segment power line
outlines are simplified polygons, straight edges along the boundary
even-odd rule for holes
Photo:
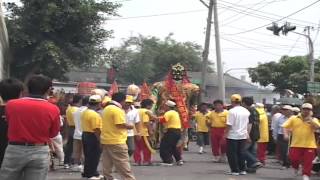
[[[295,47],[297,43],[301,36],[298,36],[298,37],[296,41],[291,48],[287,54],[290,54]]]
[[[281,18],[283,17],[281,16],[276,14],[263,11],[259,10],[261,9],[255,9],[249,8],[247,9],[253,10],[250,12],[253,14],[260,17],[267,18],[268,21],[268,18],[272,20],[276,20],[277,19],[275,17]],[[239,11],[243,10],[239,8],[247,8],[246,6],[239,5],[225,1],[221,0],[221,2],[226,3],[231,5],[221,4],[224,5],[226,7],[231,7],[230,5],[234,6],[231,8],[234,9],[239,12]],[[315,26],[318,26],[318,24],[311,22],[303,20],[291,18],[287,18],[293,21],[297,21],[305,24],[300,24],[296,23],[294,24],[301,25],[303,27],[304,27],[311,24]],[[257,12],[261,14],[252,13],[253,12]],[[270,16],[276,16],[274,17],[270,17]],[[248,15],[250,16],[250,14],[245,14]],[[263,14],[265,15],[260,15]],[[269,16],[266,15],[271,15]]]
[[[165,16],[176,15],[185,14],[194,13],[208,11],[205,9],[200,9],[196,10],[184,11],[176,12],[164,13],[160,14],[144,15],[140,16],[124,17],[120,18],[108,19],[113,21],[118,20],[134,19],[145,18],[156,17],[161,16]]]
[[[248,46],[245,44],[240,43],[233,40],[228,39],[221,37],[221,39],[222,39],[229,42],[242,46],[250,49],[265,53],[271,55],[278,56],[276,57],[281,57],[282,55],[277,54],[262,50],[254,47]]]
[[[290,14],[279,19],[273,22],[278,22],[283,20],[300,12],[314,5],[319,2],[320,2],[320,0],[318,0],[310,4],[309,5],[302,8]],[[267,26],[271,24],[272,23],[270,23],[260,26],[244,31],[230,34],[223,34],[226,35],[236,35],[246,33],[251,32],[256,30]]]
[[[243,10],[234,16],[233,16],[230,18],[226,19],[227,23],[226,21],[225,23],[220,26],[222,26],[230,24],[235,21],[240,19],[246,16],[247,15],[249,14],[243,14],[247,12],[249,13],[251,13],[247,11],[250,10],[250,9],[255,7],[259,5],[259,3],[261,3],[267,0],[263,0],[261,1],[255,5],[249,7]],[[259,9],[264,7],[268,5],[269,4],[265,4],[265,5],[259,8]],[[237,15],[239,15],[241,16],[237,18],[233,18],[238,16]]]

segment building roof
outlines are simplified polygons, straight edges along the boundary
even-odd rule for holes
[[[234,88],[252,89],[258,90],[259,89],[258,86],[256,86],[250,83],[239,79],[234,77],[227,74],[224,75],[225,81],[225,87],[229,88],[236,87]],[[206,78],[206,82],[207,86],[218,86],[218,75],[215,73],[207,73]],[[191,82],[197,84],[201,84],[201,72],[187,72],[187,74]]]

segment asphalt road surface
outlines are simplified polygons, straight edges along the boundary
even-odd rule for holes
[[[295,177],[292,169],[280,170],[280,165],[276,163],[275,159],[269,158],[266,166],[258,170],[256,174],[250,174],[242,176],[231,176],[225,174],[229,169],[227,164],[221,163],[212,163],[212,156],[209,148],[206,148],[207,153],[201,155],[197,153],[197,147],[194,145],[192,145],[189,152],[185,152],[183,155],[183,159],[187,162],[182,166],[174,166],[170,167],[154,166],[149,167],[145,166],[133,166],[133,171],[137,180],[211,180],[215,179],[220,180],[298,180],[303,178],[301,176]],[[75,180],[82,179],[79,172],[71,172],[70,170],[66,170],[61,167],[57,167],[56,171],[51,171],[49,174],[49,180]],[[159,154],[154,154],[153,158],[155,162],[159,162]],[[320,180],[320,176],[314,176],[310,179],[315,180]],[[115,172],[115,177],[119,178],[119,177]]]

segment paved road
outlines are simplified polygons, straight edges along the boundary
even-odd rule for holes
[[[298,180],[303,178],[301,177],[294,178],[292,169],[286,170],[279,170],[280,166],[275,163],[273,159],[268,159],[267,166],[261,169],[255,174],[251,174],[243,176],[229,176],[224,174],[228,169],[227,164],[216,163],[212,163],[211,158],[211,153],[208,153],[200,155],[196,153],[196,148],[194,145],[189,152],[184,153],[184,160],[186,161],[185,165],[181,166],[165,167],[156,166],[150,167],[133,167],[134,172],[137,180],[211,180],[215,179],[220,180],[294,180]],[[62,179],[67,180],[76,180],[80,179],[80,173],[71,172],[67,170],[62,169],[58,169],[55,171],[49,173],[49,180],[58,180]],[[320,180],[320,176],[316,176],[311,178],[314,180]],[[159,161],[158,154],[154,156],[155,161]],[[205,149],[209,152],[211,150]]]

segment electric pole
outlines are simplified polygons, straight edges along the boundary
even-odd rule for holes
[[[202,0],[200,0],[208,9],[207,25],[206,30],[205,43],[204,47],[202,64],[201,69],[201,80],[200,97],[200,101],[204,101],[205,97],[206,89],[206,79],[208,62],[209,50],[210,44],[211,28],[212,20],[213,4],[213,0],[210,0],[209,5],[208,5]]]
[[[218,15],[217,4],[217,0],[214,0],[213,6],[214,8],[214,19],[215,35],[216,53],[217,70],[218,76],[218,85],[219,99],[221,99],[224,103],[225,101],[225,85],[223,69],[221,57],[220,37],[219,26]]]
[[[314,70],[315,66],[314,53],[314,49],[313,42],[310,36],[310,28],[312,27],[308,26],[306,28],[307,35],[306,36],[307,40],[308,38],[309,52],[308,57],[310,64],[310,82],[314,82],[314,76],[315,78]]]

